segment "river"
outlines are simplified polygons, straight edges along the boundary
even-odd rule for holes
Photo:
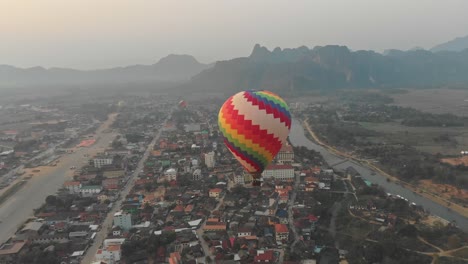
[[[289,137],[291,144],[295,146],[303,146],[321,153],[326,162],[331,165],[338,164],[332,169],[344,171],[350,166],[354,167],[359,172],[363,178],[381,186],[388,192],[394,194],[398,194],[404,197],[410,201],[422,206],[432,214],[449,221],[455,221],[459,228],[468,233],[468,219],[454,211],[450,210],[443,206],[429,199],[414,193],[402,186],[391,182],[387,182],[387,178],[377,172],[372,176],[373,170],[364,165],[354,161],[350,161],[343,158],[332,153],[325,148],[314,143],[305,136],[305,132],[301,124],[297,119],[293,119],[291,130]]]

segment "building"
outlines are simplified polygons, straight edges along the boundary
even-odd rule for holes
[[[252,229],[247,227],[240,227],[238,230],[237,235],[238,237],[242,237],[251,236],[252,234]]]
[[[108,178],[110,179],[105,179],[102,181],[102,185],[103,189],[108,190],[114,190],[119,188],[119,179],[117,178]]]
[[[106,165],[111,165],[113,162],[113,158],[111,157],[103,156],[99,156],[93,159],[93,163],[95,168],[100,168]]]
[[[170,168],[164,172],[164,175],[167,181],[176,181],[177,179],[177,170],[173,168]]]
[[[201,169],[197,169],[199,168],[195,169],[192,175],[192,179],[195,181],[198,181],[202,179],[202,174]]]
[[[245,176],[242,174],[234,174],[233,179],[234,185],[244,185],[245,183]]]
[[[272,250],[265,251],[261,250],[260,250],[258,251],[257,252],[257,256],[254,257],[254,262],[257,263],[274,263],[274,254]]]
[[[205,164],[207,167],[208,168],[214,168],[215,166],[215,153],[216,152],[212,151],[208,153],[207,152],[204,156],[205,160]]]
[[[102,191],[102,187],[97,185],[95,186],[83,186],[80,188],[80,192],[82,195],[83,196],[88,197],[92,196],[96,194],[98,194]]]
[[[267,178],[273,178],[277,180],[287,181],[291,181],[294,180],[294,168],[289,164],[271,164],[267,166],[267,167],[262,173],[262,177]]]
[[[212,188],[214,189],[210,189],[209,192],[209,197],[214,198],[219,198],[221,193],[222,193],[222,189],[218,188]]]
[[[80,192],[82,185],[79,181],[68,181],[64,183],[64,187],[71,193],[73,194],[77,193],[81,193]]]
[[[288,227],[284,224],[275,224],[275,237],[277,242],[282,242],[280,241],[286,240],[286,242],[289,238],[289,232]]]
[[[125,170],[116,168],[117,169],[108,169],[103,172],[103,177],[108,179],[111,178],[119,178],[125,176]]]
[[[121,257],[121,245],[109,245],[103,249],[99,249],[96,254],[95,258],[99,261],[107,261],[111,263],[117,263],[120,261]]]
[[[290,145],[283,145],[282,147],[276,156],[276,159],[278,163],[283,164],[290,164],[294,162],[294,156],[293,147]]]
[[[124,230],[128,231],[128,230],[132,228],[132,218],[131,214],[122,212],[118,212],[114,214],[114,226],[118,226]]]
[[[4,244],[0,246],[0,263],[14,263],[14,262],[24,247],[26,243],[26,241],[15,241],[17,242],[6,244]]]

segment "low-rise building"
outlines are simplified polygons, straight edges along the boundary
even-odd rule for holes
[[[103,249],[99,249],[96,254],[96,259],[100,261],[107,261],[111,263],[115,263],[120,261],[121,257],[121,246],[119,245],[109,245]]]
[[[283,145],[282,147],[276,156],[276,159],[278,163],[283,164],[290,164],[294,162],[294,154],[293,147],[290,145]]]
[[[102,191],[102,187],[97,185],[92,185],[90,186],[82,186],[80,190],[80,193],[83,195],[81,196],[89,197],[98,194]]]
[[[290,181],[294,180],[294,168],[289,164],[271,164],[267,166],[267,168],[262,172],[262,176],[266,179],[271,178],[278,180],[285,181]]]
[[[219,198],[222,192],[222,189],[218,188],[212,188],[214,189],[210,189],[209,192],[209,197],[214,198]]]
[[[68,181],[64,183],[64,187],[72,194],[79,193],[82,186],[82,184],[78,181]]]
[[[93,159],[93,164],[95,168],[100,168],[106,165],[111,165],[113,162],[113,157],[107,156],[98,156]]]
[[[277,242],[286,241],[289,239],[289,232],[288,227],[284,224],[275,224],[275,237]]]

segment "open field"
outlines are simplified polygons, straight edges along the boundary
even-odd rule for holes
[[[378,123],[360,122],[360,125],[365,128],[383,134],[369,139],[374,142],[384,142],[387,144],[404,144],[412,146],[421,151],[433,154],[439,153],[443,155],[459,155],[461,150],[468,150],[468,127],[413,127],[405,126],[397,122]],[[447,136],[449,140],[437,140],[441,138]]]
[[[405,107],[411,107],[422,111],[439,114],[442,113],[450,113],[461,116],[468,116],[468,100],[468,90],[450,89],[412,89],[405,93],[391,95],[397,105]]]
[[[440,196],[448,200],[453,196],[458,198],[459,199],[468,199],[468,191],[463,189],[457,188],[456,186],[445,184],[437,184],[433,182],[430,180],[423,180],[419,181],[419,186],[424,189],[432,193],[436,193]]]

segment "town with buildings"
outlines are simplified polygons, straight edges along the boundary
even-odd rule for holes
[[[49,194],[29,219],[22,219],[15,233],[0,246],[0,263],[135,263],[332,263],[348,263],[347,259],[356,258],[356,252],[349,252],[354,243],[346,236],[356,236],[363,240],[381,241],[387,232],[394,234],[397,227],[421,217],[425,211],[403,197],[385,193],[377,186],[362,178],[352,166],[341,172],[331,169],[317,152],[287,144],[283,146],[273,161],[262,173],[263,181],[262,186],[252,186],[252,178],[239,164],[225,146],[217,124],[217,104],[200,103],[182,107],[171,101],[158,104],[137,102],[137,104],[118,102],[117,107],[109,110],[108,117],[114,119],[109,126],[101,129],[106,120],[82,120],[77,116],[51,124],[40,124],[30,131],[30,137],[41,143],[37,148],[46,150],[48,146],[54,145],[55,153],[36,159],[30,154],[6,150],[2,154],[1,160],[15,159],[17,166],[28,159],[26,175],[14,174],[10,181],[21,180],[27,183],[36,177],[33,173],[36,167],[59,166],[67,156],[79,154],[81,162],[67,168],[68,177],[55,194]],[[2,142],[28,142],[22,134],[7,130],[2,132]],[[68,129],[75,123],[82,123],[79,129]],[[104,145],[88,153],[99,141]],[[424,247],[416,250],[426,251]]]

